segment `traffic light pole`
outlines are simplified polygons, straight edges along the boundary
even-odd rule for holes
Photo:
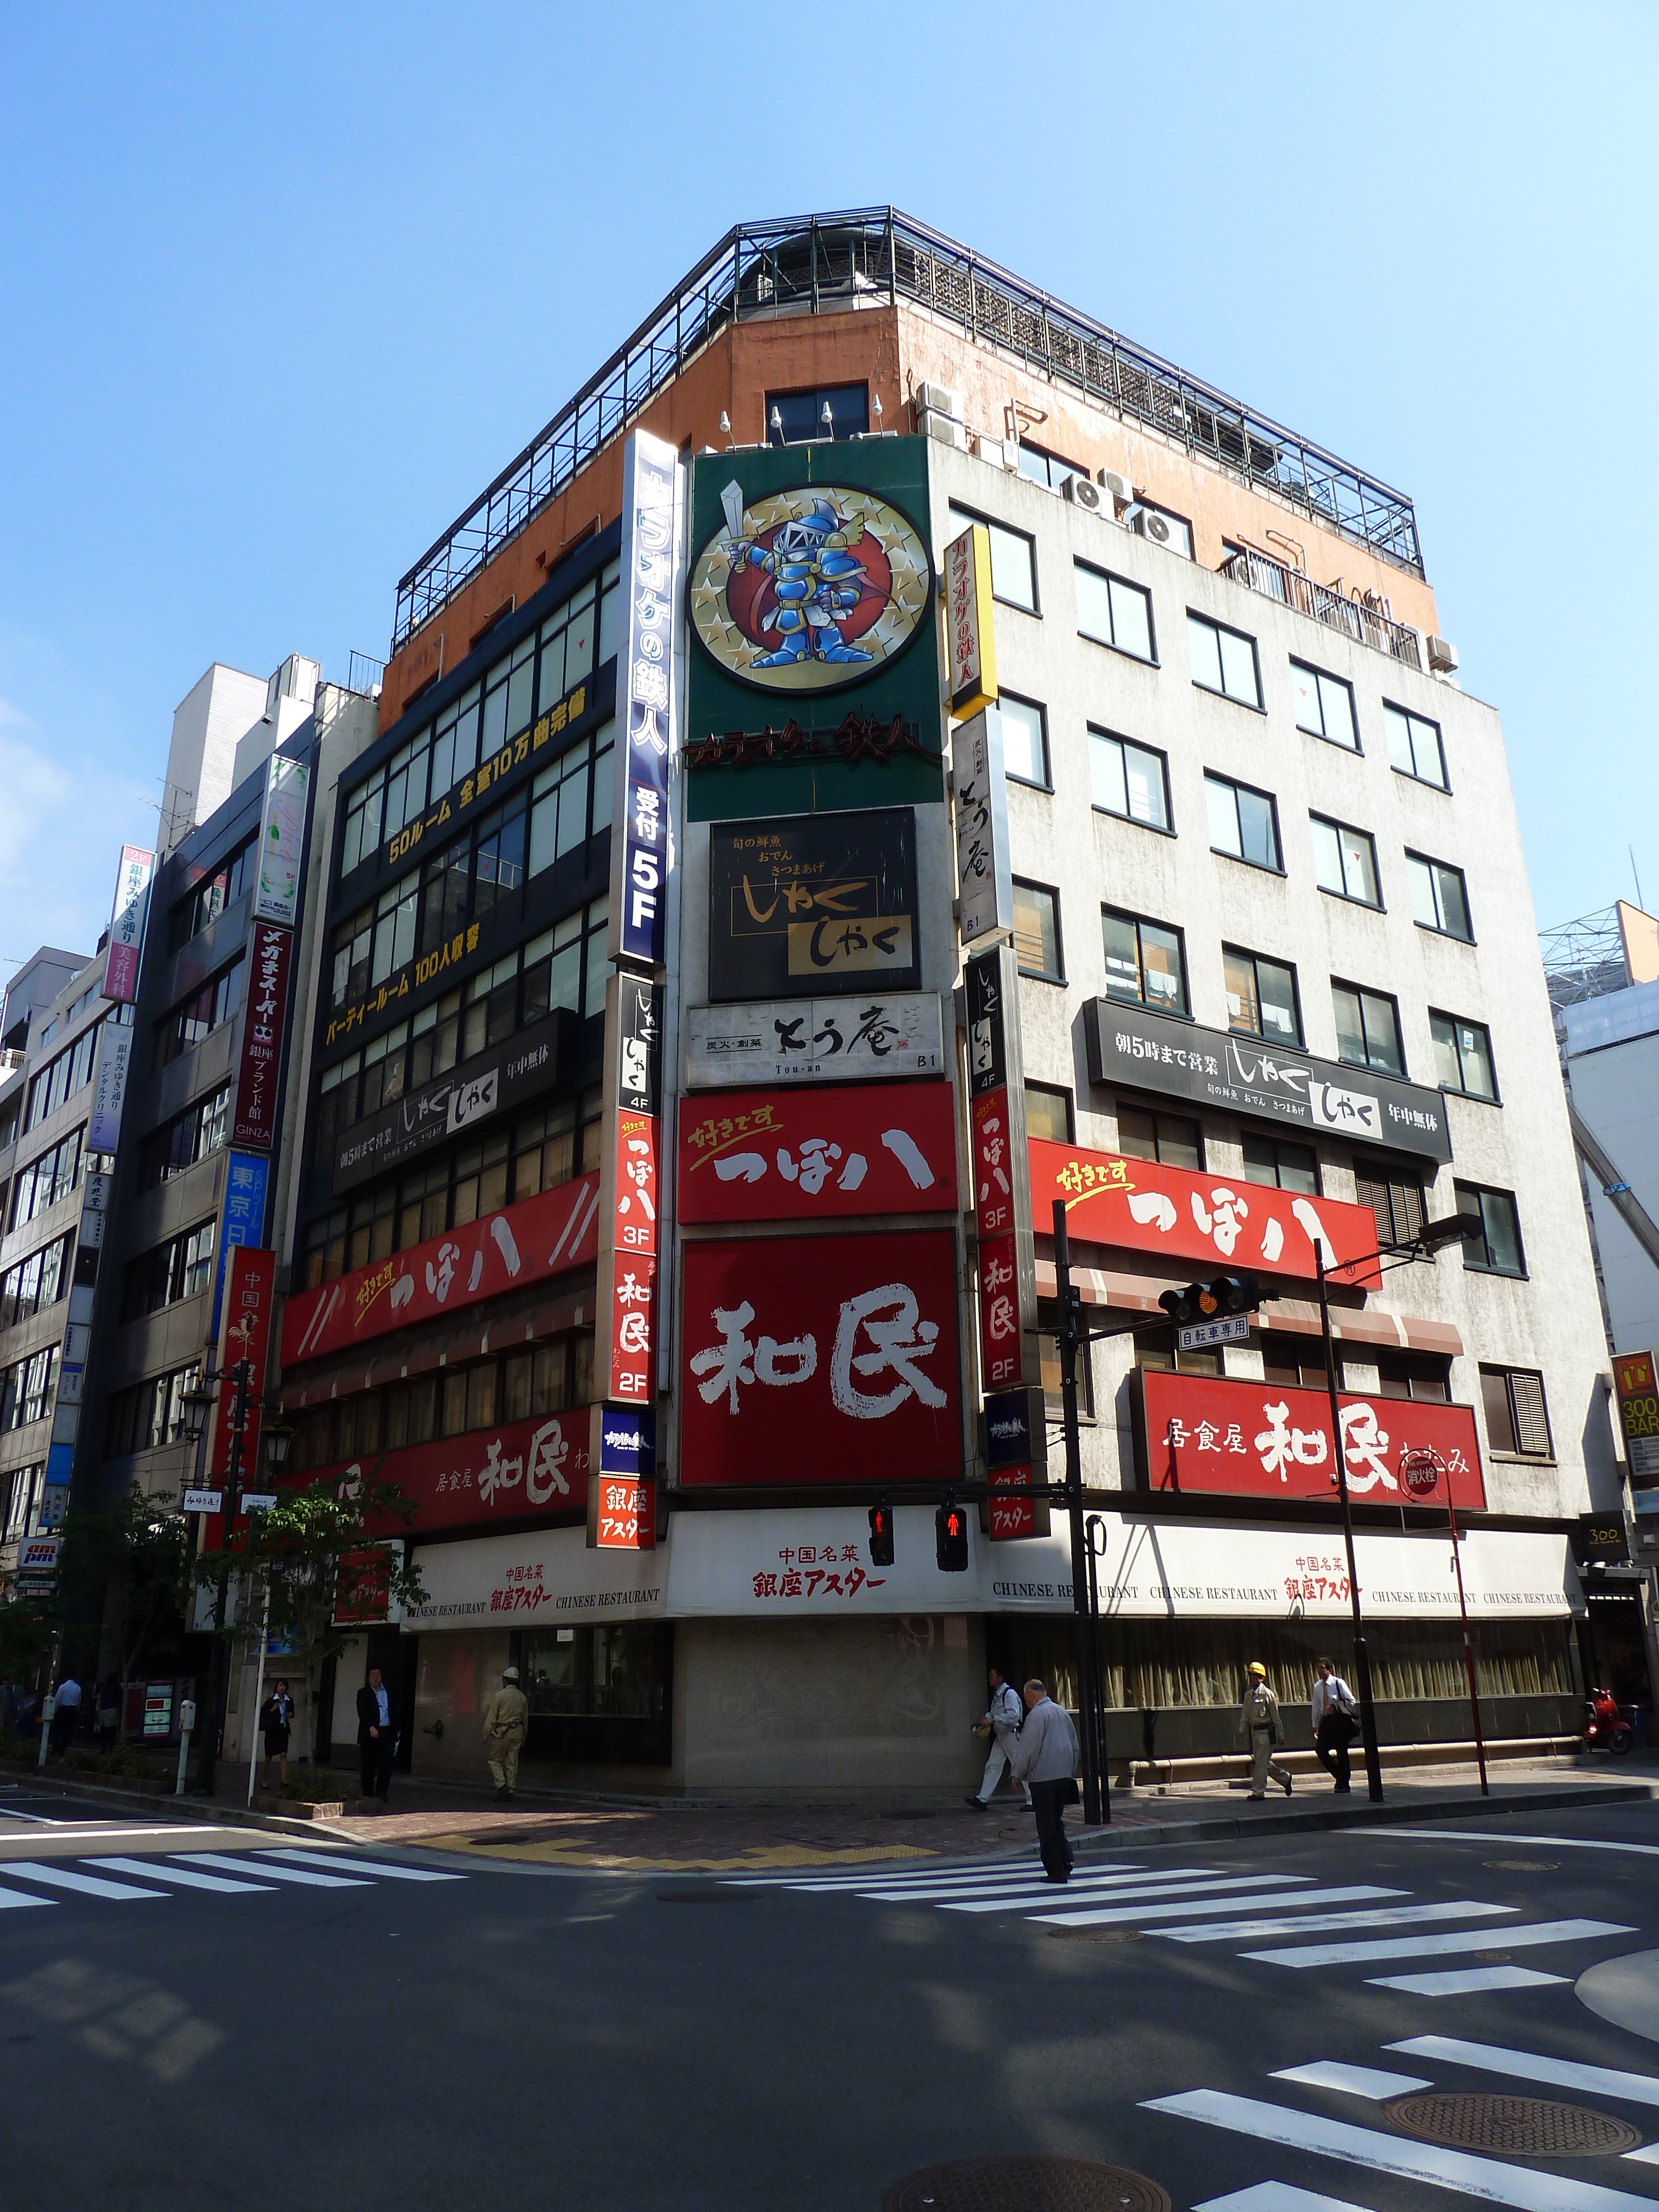
[[[1339,1391],[1322,1242],[1315,1241],[1315,1253],[1322,1334],[1353,1624],[1355,1687],[1358,1697],[1369,1796],[1372,1802],[1381,1802],[1383,1794],[1371,1677],[1362,1610],[1341,1423]]]
[[[1083,1336],[1078,1298],[1071,1282],[1065,1201],[1057,1199],[1052,1206],[1066,1461],[1066,1494],[1069,1515],[1073,1601],[1074,1638],[1081,1729],[1085,1822],[1091,1826],[1109,1821],[1109,1796],[1103,1788],[1105,1766],[1095,1621],[1088,1599],[1091,1565],[1085,1522],[1080,1458],[1077,1368],[1079,1346]]]

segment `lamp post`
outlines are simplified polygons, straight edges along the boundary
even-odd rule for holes
[[[1343,1436],[1323,1241],[1315,1240],[1315,1255],[1322,1336],[1335,1462],[1335,1475],[1340,1506],[1353,1624],[1355,1684],[1360,1707],[1360,1723],[1370,1800],[1380,1802],[1383,1795],[1373,1692],[1358,1571]],[[1417,1236],[1401,1243],[1379,1247],[1369,1258],[1380,1258],[1385,1251],[1395,1256],[1426,1256],[1446,1243],[1467,1237],[1470,1226],[1461,1215],[1425,1224]],[[1346,1270],[1366,1261],[1346,1262]]]
[[[1066,1459],[1066,1492],[1069,1518],[1073,1598],[1074,1645],[1078,1674],[1085,1824],[1093,1826],[1110,1818],[1109,1804],[1103,1814],[1102,1778],[1104,1766],[1095,1618],[1088,1599],[1092,1571],[1085,1523],[1080,1457],[1077,1373],[1078,1350],[1085,1340],[1077,1295],[1070,1278],[1068,1235],[1064,1200],[1054,1200],[1052,1216],[1058,1308],[1058,1330]]]

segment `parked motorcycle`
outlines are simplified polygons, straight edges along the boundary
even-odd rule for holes
[[[1587,1702],[1583,1740],[1587,1751],[1605,1750],[1615,1757],[1623,1757],[1633,1748],[1634,1731],[1610,1697],[1599,1692]]]

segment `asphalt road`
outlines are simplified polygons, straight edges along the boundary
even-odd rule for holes
[[[1659,1947],[1659,1807],[1512,1817],[1462,1828],[1352,1832],[1083,1859],[1071,1889],[1031,1889],[1027,1861],[744,1879],[606,1876],[407,1850],[373,1853],[240,1831],[151,1835],[101,1807],[0,1790],[0,2073],[8,2117],[0,2197],[9,2209],[350,2205],[355,2212],[550,2205],[575,2212],[772,2212],[781,2206],[872,2212],[902,2176],[945,2160],[1025,2154],[1111,2161],[1158,2181],[1176,2207],[1267,2212],[1498,2202],[1543,2212],[1601,2212],[1659,2201],[1659,2166],[1607,2152],[1567,2160],[1441,2149],[1392,2125],[1383,2105],[1413,2087],[1554,2100],[1624,2120],[1642,2148],[1659,2136],[1659,1957],[1622,1970],[1606,1964]],[[1382,1986],[1420,1975],[1525,1981],[1503,1987]]]

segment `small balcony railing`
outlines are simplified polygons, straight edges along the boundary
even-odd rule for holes
[[[1352,599],[1249,548],[1231,552],[1222,564],[1222,573],[1258,593],[1304,613],[1358,642],[1386,653],[1397,660],[1421,672],[1425,666],[1420,635],[1414,629],[1395,621],[1382,608],[1364,599]]]

